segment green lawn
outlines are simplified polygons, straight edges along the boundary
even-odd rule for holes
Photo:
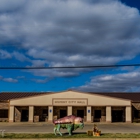
[[[13,133],[7,134],[9,133],[5,134],[4,138],[6,139],[7,138],[12,138],[10,139],[18,138],[22,139],[23,138],[27,138],[25,139],[30,138],[28,139],[33,138],[65,138],[63,139],[68,138],[73,138],[71,139],[76,138],[140,138],[140,134],[133,134],[135,133],[131,134],[123,134],[119,133],[113,134],[103,134],[99,137],[88,136],[86,133],[79,133],[81,134],[75,133],[71,136],[70,137],[67,133],[62,136],[57,135],[56,137],[54,134],[50,133],[51,134],[17,134]]]

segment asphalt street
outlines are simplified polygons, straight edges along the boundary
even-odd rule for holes
[[[53,133],[54,124],[40,123],[0,123],[0,130],[5,130],[5,133]],[[110,124],[106,123],[102,124],[98,123],[100,124],[97,124],[98,129],[100,129],[102,133],[140,133],[140,124],[138,123],[127,124],[125,123],[114,123]],[[82,129],[77,129],[75,132],[75,133],[78,132],[84,133],[88,131],[86,130],[92,130],[93,124],[85,124],[84,128]],[[63,133],[67,132],[66,128],[65,130],[61,129],[62,134]]]

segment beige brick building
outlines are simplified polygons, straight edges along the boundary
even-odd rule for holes
[[[72,115],[79,116],[83,118],[85,122],[120,122],[129,123],[140,120],[140,93],[89,93],[69,90],[68,91],[58,92],[40,92],[35,93],[31,92],[4,92],[0,93],[0,121],[17,122],[36,122],[45,121],[51,122],[54,120],[52,119],[57,119],[68,115]]]

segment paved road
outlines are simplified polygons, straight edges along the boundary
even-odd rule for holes
[[[0,130],[5,130],[6,133],[53,133],[53,129],[54,125],[53,124],[41,123],[0,123]],[[131,124],[119,123],[107,124],[109,123],[99,124],[101,123],[97,124],[98,128],[103,132],[101,133],[140,133],[140,124]],[[91,130],[93,126],[93,124],[85,124],[85,125],[84,129],[80,130],[82,129],[78,129],[74,132],[79,132],[84,133],[88,131],[86,130]],[[62,130],[60,131],[64,133],[68,131],[62,129]]]

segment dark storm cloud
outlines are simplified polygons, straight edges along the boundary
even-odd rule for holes
[[[122,60],[126,60],[131,59],[140,53],[140,23],[140,17],[139,12],[136,8],[132,8],[127,6],[116,0],[91,0],[86,1],[84,0],[39,0],[23,0],[19,2],[18,0],[13,0],[12,2],[9,0],[2,0],[0,3],[0,42],[2,48],[1,51],[5,59],[11,56],[16,58],[18,60],[29,61],[33,66],[37,65],[41,65],[56,66],[66,66],[89,65],[114,64]],[[86,70],[81,70],[77,71],[73,70],[63,71],[60,74],[60,71],[48,72],[43,71],[43,74],[35,72],[34,74],[40,74],[46,76],[50,75],[59,76],[66,76],[77,75],[81,72]],[[8,50],[3,50],[7,47],[2,46],[4,44],[12,44],[16,50],[12,52],[12,55],[8,56]],[[25,54],[19,54],[17,50],[24,50]]]

